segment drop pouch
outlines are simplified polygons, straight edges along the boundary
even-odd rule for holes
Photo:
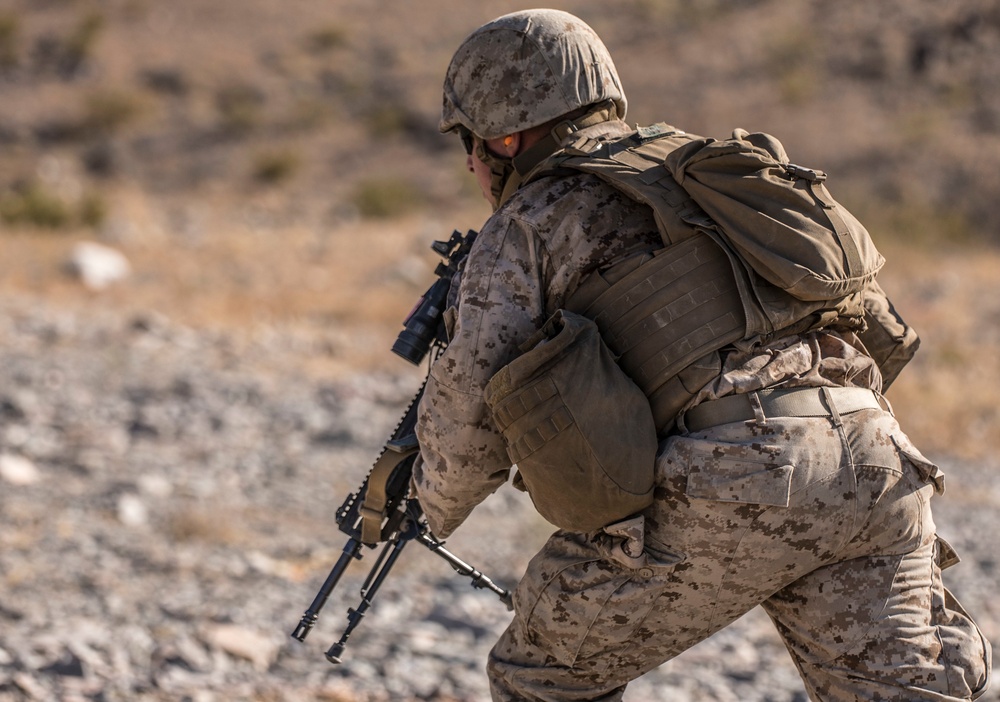
[[[529,493],[536,510],[553,525],[574,532],[591,532],[641,511],[652,502],[657,436],[648,398],[618,365],[593,320],[566,310],[557,310],[534,336],[520,347],[523,354],[495,374],[486,387],[485,400],[503,436],[511,462],[516,465],[515,486]]]

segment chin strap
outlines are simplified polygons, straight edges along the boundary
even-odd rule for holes
[[[513,195],[530,172],[538,165],[561,149],[566,139],[576,131],[617,118],[617,109],[611,100],[596,105],[579,117],[565,120],[555,125],[541,140],[513,158],[500,157],[490,152],[482,139],[476,139],[476,156],[491,170],[491,192],[496,203],[494,212]]]

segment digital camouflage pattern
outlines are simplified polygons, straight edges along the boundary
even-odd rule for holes
[[[659,447],[657,499],[641,518],[588,535],[558,532],[533,560],[516,593],[515,619],[494,650],[488,668],[496,700],[619,699],[627,682],[691,646],[760,603],[773,616],[815,700],[966,699],[985,684],[988,649],[978,630],[942,587],[938,562],[945,549],[937,540],[928,502],[935,474],[887,413],[867,410],[843,417],[843,427],[827,419],[784,419],[711,428],[701,434],[674,436]],[[578,174],[540,179],[524,187],[485,224],[467,260],[449,311],[450,344],[432,368],[420,407],[417,429],[422,455],[414,471],[414,486],[433,532],[442,539],[460,525],[474,507],[509,478],[511,464],[482,395],[486,383],[595,268],[662,245],[651,215],[595,176]],[[701,390],[692,403],[779,385],[880,387],[880,374],[853,334],[817,333],[780,339],[760,349],[722,354],[719,376]],[[614,120],[588,129],[586,136],[619,136],[629,127]]]
[[[588,534],[557,531],[532,560],[514,595],[514,619],[491,653],[488,668],[494,700],[620,700],[628,682],[707,637],[759,604],[770,614],[814,700],[967,700],[979,696],[988,685],[990,646],[941,582],[941,569],[955,561],[952,550],[937,537],[930,509],[931,492],[943,488],[943,476],[913,446],[888,411],[868,409],[828,418],[779,418],[722,425],[669,437],[658,448],[654,504],[637,516]],[[469,254],[449,311],[449,346],[433,366],[418,411],[417,433],[421,451],[412,483],[434,534],[443,538],[460,525],[476,505],[509,479],[511,464],[482,392],[492,376],[517,356],[518,348],[566,301],[590,272],[663,245],[651,212],[595,176],[579,173],[544,176],[518,189],[485,224]],[[456,53],[445,80],[442,132],[463,126],[486,140],[518,132],[601,100],[614,99],[621,119],[626,103],[610,57],[595,33],[571,15],[544,10],[507,15],[474,32]],[[822,331],[775,340],[761,347],[723,352],[705,362],[716,374],[686,389],[696,403],[777,386],[882,388],[880,371],[854,334]],[[618,118],[574,133],[574,138],[615,138],[632,131]]]
[[[619,700],[627,682],[677,655],[761,603],[773,620],[806,683],[811,699],[828,701],[967,700],[985,691],[991,650],[976,626],[941,584],[941,568],[955,561],[951,549],[936,536],[929,501],[941,474],[912,445],[888,412],[865,410],[834,418],[787,418],[723,425],[666,440],[657,461],[657,501],[640,517],[591,535],[557,532],[534,558],[515,594],[516,617],[492,652],[489,664],[494,700]]]
[[[442,132],[451,131],[461,124],[483,139],[497,138],[536,126],[585,106],[608,100],[614,100],[619,119],[626,115],[626,99],[611,56],[597,34],[576,16],[556,10],[534,10],[504,15],[473,32],[457,50],[446,73],[442,117],[439,127]]]
[[[454,323],[448,348],[432,367],[420,407],[417,434],[423,459],[414,469],[415,486],[433,531],[441,538],[451,533],[482,500],[507,480],[511,466],[504,444],[484,401],[483,390],[492,376],[518,354],[517,346],[529,338],[577,287],[582,277],[603,263],[635,252],[660,248],[660,239],[650,211],[633,206],[621,193],[592,176],[582,175],[565,178],[546,178],[521,190],[539,197],[517,198],[483,226],[467,258],[458,293],[458,307],[445,313]],[[595,134],[620,135],[631,130],[622,122],[616,121],[589,129]]]
[[[486,222],[469,254],[457,294],[458,306],[445,312],[452,325],[449,347],[431,369],[421,404],[417,432],[423,459],[413,472],[420,499],[435,534],[443,538],[455,530],[476,505],[508,479],[511,466],[502,438],[493,422],[482,392],[492,376],[518,354],[517,346],[530,337],[563,304],[589,272],[634,253],[659,249],[662,243],[650,210],[639,206],[594,175],[541,178],[518,191],[517,196]],[[698,402],[728,394],[764,388],[782,381],[786,386],[853,385],[878,389],[878,372],[870,358],[857,347],[853,335],[819,334],[780,340],[745,357],[733,354],[717,364],[726,371],[696,398]],[[618,136],[631,131],[625,123],[615,120],[579,132],[584,136]]]

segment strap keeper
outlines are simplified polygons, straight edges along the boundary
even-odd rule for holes
[[[834,402],[832,394],[827,386],[820,387],[820,394],[830,414],[835,426],[840,427],[844,424],[843,423],[841,416]]]
[[[750,404],[755,416],[756,423],[761,426],[766,425],[767,419],[762,406],[760,397],[756,391],[747,394],[747,398]]]

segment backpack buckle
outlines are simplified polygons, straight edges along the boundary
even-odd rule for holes
[[[664,123],[657,123],[652,125],[636,128],[636,135],[640,144],[666,136],[670,136],[684,134],[684,132],[676,129]]]
[[[790,177],[799,178],[812,182],[822,182],[826,180],[827,176],[824,172],[799,166],[795,164],[788,163],[783,166]]]

